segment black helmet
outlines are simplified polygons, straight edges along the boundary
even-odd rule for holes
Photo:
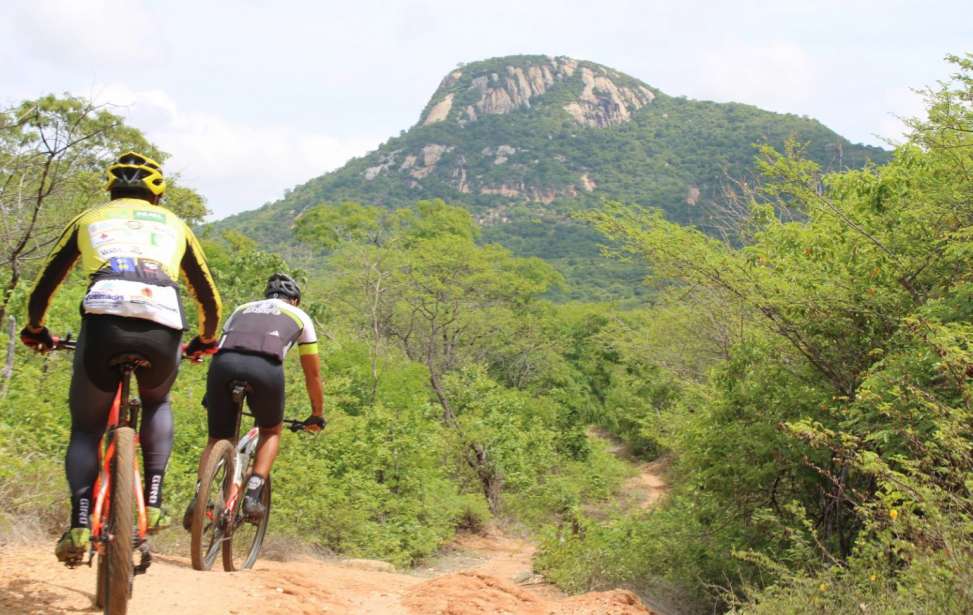
[[[282,297],[300,301],[301,297],[301,292],[300,288],[294,279],[286,274],[277,272],[268,279],[265,291],[265,298],[275,298]]]

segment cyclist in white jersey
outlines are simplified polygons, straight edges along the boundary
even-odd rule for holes
[[[320,431],[326,424],[323,414],[323,392],[317,343],[313,322],[299,306],[301,295],[300,288],[290,276],[278,273],[269,278],[265,291],[265,299],[243,304],[236,309],[225,323],[217,352],[210,364],[204,401],[208,416],[209,441],[201,459],[202,464],[217,440],[235,437],[237,407],[232,399],[231,382],[240,381],[248,383],[247,403],[260,430],[260,435],[252,475],[248,482],[243,505],[244,514],[252,520],[259,520],[265,512],[261,499],[261,493],[278,452],[285,400],[283,360],[293,345],[298,347],[312,413],[304,422],[309,431]],[[193,501],[184,518],[184,527],[192,515]]]

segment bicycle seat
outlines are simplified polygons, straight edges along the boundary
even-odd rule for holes
[[[109,365],[113,367],[122,367],[128,365],[134,368],[146,368],[151,367],[151,362],[145,357],[137,353],[126,353],[118,355],[109,360]]]

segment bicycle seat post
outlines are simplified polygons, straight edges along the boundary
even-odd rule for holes
[[[131,398],[130,391],[131,376],[137,369],[150,367],[151,363],[145,356],[135,353],[117,355],[108,363],[113,367],[119,370],[121,377],[121,402],[119,410],[118,426],[127,425],[137,430],[138,414],[137,410],[141,406],[138,398]]]
[[[243,409],[247,386],[244,382],[235,381],[231,383],[232,391],[232,398],[236,407],[236,423],[234,433],[234,442],[239,441],[240,425],[242,419]]]

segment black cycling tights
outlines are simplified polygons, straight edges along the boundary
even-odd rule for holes
[[[146,320],[109,316],[84,316],[75,354],[69,400],[72,421],[70,442],[67,451],[65,464],[72,502],[71,527],[88,527],[92,504],[92,487],[98,473],[98,447],[120,379],[119,371],[110,365],[111,358],[124,353],[138,353],[150,361],[152,367],[139,369],[135,374],[142,403],[140,437],[145,473],[145,497],[147,506],[157,506],[161,503],[162,481],[173,443],[173,423],[168,394],[176,376],[180,358],[181,332]]]

